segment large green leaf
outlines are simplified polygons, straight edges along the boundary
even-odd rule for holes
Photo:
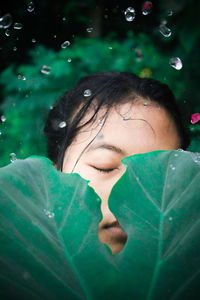
[[[98,240],[98,224],[102,217],[100,210],[101,200],[87,182],[77,174],[65,174],[55,169],[51,161],[46,158],[33,156],[24,160],[18,160],[0,170],[1,177],[0,239],[1,245],[0,258],[1,299],[142,299],[198,299],[200,295],[198,285],[200,278],[199,272],[200,266],[200,243],[199,239],[200,225],[200,174],[199,155],[190,152],[170,151],[157,151],[152,153],[134,155],[126,158],[122,161],[126,166],[127,170],[112,189],[109,200],[110,208],[128,235],[128,240],[123,250],[118,255],[112,255],[110,249]]]

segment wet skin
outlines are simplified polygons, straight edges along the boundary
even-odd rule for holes
[[[63,165],[63,172],[68,173],[74,172],[80,174],[85,180],[90,180],[89,184],[102,199],[101,208],[103,218],[99,225],[99,230],[98,235],[101,242],[106,244],[110,247],[113,254],[116,254],[122,250],[127,240],[127,235],[122,230],[115,217],[108,208],[108,198],[113,186],[119,179],[125,171],[125,167],[121,161],[124,157],[140,153],[144,153],[157,150],[170,150],[180,148],[180,143],[175,126],[173,122],[166,111],[157,104],[144,99],[139,99],[135,104],[127,103],[119,105],[111,110],[104,125],[99,121],[105,113],[104,107],[99,111],[95,122],[89,124],[82,128],[65,153]],[[86,121],[92,116],[90,111],[82,122]],[[82,154],[77,164],[76,162],[82,152]],[[87,147],[91,140],[93,142]]]

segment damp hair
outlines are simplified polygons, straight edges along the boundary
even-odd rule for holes
[[[102,108],[106,108],[105,121],[111,108],[126,101],[134,103],[139,98],[157,103],[160,107],[164,108],[174,123],[180,140],[180,148],[185,150],[189,146],[190,140],[189,131],[184,124],[183,117],[178,107],[173,94],[167,85],[153,79],[147,78],[141,78],[134,74],[129,72],[123,72],[109,71],[107,72],[100,72],[88,75],[79,80],[75,87],[64,93],[57,101],[53,108],[49,113],[44,129],[44,134],[47,140],[47,157],[56,165],[57,169],[62,171],[62,168],[65,152],[70,145],[80,129],[94,120],[98,112]],[[81,121],[87,113],[92,107],[95,108],[93,114],[89,120],[83,124]],[[91,91],[91,96],[89,92],[86,97],[83,92],[87,90]],[[60,122],[65,122],[63,127],[58,125],[62,123]],[[86,148],[90,145],[95,138],[88,144]],[[76,165],[80,158],[79,156]]]

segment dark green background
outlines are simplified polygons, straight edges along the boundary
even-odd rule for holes
[[[185,121],[191,131],[192,139],[190,150],[200,151],[200,124],[190,125],[191,114],[200,112],[199,89],[199,75],[200,23],[199,19],[200,1],[152,1],[153,5],[152,12],[146,16],[142,15],[141,10],[143,1],[97,1],[92,0],[78,1],[38,1],[34,1],[35,8],[33,12],[27,12],[27,5],[30,1],[10,1],[1,2],[1,16],[9,12],[12,16],[13,23],[18,22],[24,26],[21,30],[13,29],[13,24],[10,28],[10,35],[6,36],[4,29],[0,29],[1,49],[1,68],[0,83],[1,87],[0,114],[6,116],[6,121],[0,123],[0,148],[1,166],[10,163],[9,154],[15,152],[18,158],[24,158],[33,154],[46,155],[46,146],[42,130],[50,107],[61,93],[73,86],[80,77],[89,73],[108,70],[131,71],[143,77],[152,77],[168,84],[175,94],[180,107],[184,115]],[[167,20],[167,26],[173,31],[170,37],[163,37],[157,29],[163,19]],[[133,22],[126,22],[123,12],[130,6],[135,8],[136,16]],[[183,68],[177,71],[168,64],[171,57],[180,57],[183,63]],[[42,74],[40,70],[44,64],[51,68],[49,74]],[[68,39],[72,45],[65,49],[61,49],[61,44]],[[138,61],[135,49],[139,49],[142,54],[142,59]],[[168,10],[173,10],[173,16],[168,16]],[[91,33],[86,32],[89,27],[94,28]],[[71,62],[67,62],[70,57]],[[17,50],[13,51],[14,46]]]

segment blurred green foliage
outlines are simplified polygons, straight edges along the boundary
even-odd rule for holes
[[[193,95],[194,79],[197,74],[195,65],[190,66],[190,61],[196,40],[194,40],[192,46],[183,47],[183,43],[180,42],[178,47],[172,53],[164,51],[154,43],[152,43],[151,38],[144,33],[141,33],[136,36],[130,30],[125,38],[122,42],[112,37],[102,38],[76,38],[68,48],[57,51],[38,45],[29,52],[30,59],[28,63],[17,66],[11,65],[3,71],[0,77],[0,83],[3,88],[3,100],[0,109],[6,120],[0,124],[0,139],[1,143],[0,154],[1,160],[0,165],[3,166],[9,163],[9,154],[14,152],[18,158],[24,158],[33,154],[40,155],[46,155],[46,143],[43,134],[43,129],[48,113],[58,96],[73,86],[79,78],[89,73],[112,70],[121,71],[131,71],[142,77],[151,77],[160,81],[168,84],[174,93],[185,116],[186,121],[191,130],[192,138],[192,142],[189,150],[196,151],[200,151],[200,126],[197,124],[191,126],[190,121],[191,113],[200,112],[200,104],[198,101],[198,95]],[[180,70],[176,70],[169,65],[169,59],[175,56],[179,56],[183,62],[183,68]],[[166,39],[157,32],[158,38],[165,44]],[[42,66],[46,66],[46,73],[41,72]]]

